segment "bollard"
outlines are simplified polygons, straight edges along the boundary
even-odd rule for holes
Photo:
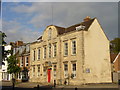
[[[54,89],[56,86],[56,80],[54,80]]]
[[[39,85],[37,85],[37,90],[39,90]]]
[[[77,87],[75,87],[75,90],[77,90]]]
[[[12,78],[13,89],[11,90],[14,90],[15,84],[15,78]]]

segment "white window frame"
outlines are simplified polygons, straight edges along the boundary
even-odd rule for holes
[[[48,39],[51,39],[52,30],[53,29],[49,28],[48,33]]]
[[[68,42],[64,42],[64,56],[68,56]]]
[[[33,53],[33,60],[34,62],[36,57],[35,53],[36,53],[34,48]]]
[[[56,57],[57,55],[57,44],[55,42],[53,45],[53,57]]]
[[[76,78],[76,75],[77,65],[76,63],[72,63],[72,70],[73,78]],[[76,66],[74,69],[73,64],[75,64]]]
[[[40,53],[41,55],[41,50],[42,49],[38,48],[38,58],[36,59],[40,60],[40,55],[41,57]]]
[[[43,65],[43,76],[45,77],[47,75],[45,67]]]
[[[53,74],[54,78],[56,78],[57,66],[55,63],[53,66]]]
[[[35,75],[35,66],[33,66],[33,78]]]
[[[29,58],[28,55],[25,59],[25,66],[29,66]],[[27,61],[28,59],[28,63]]]
[[[64,73],[64,78],[68,78],[68,68],[68,63],[64,63]],[[65,70],[66,68],[67,68],[67,70]],[[65,67],[66,66],[67,64],[67,67]]]
[[[48,57],[51,58],[51,54],[52,46],[50,43],[48,46]]]
[[[46,59],[47,49],[45,45],[43,48],[43,59]]]
[[[24,58],[22,56],[20,62],[21,62],[20,65],[22,68],[24,63]]]
[[[72,48],[71,52],[72,50],[72,55],[76,55],[77,51],[77,49],[76,40],[72,40],[71,45],[72,43],[72,47],[71,50]],[[73,43],[73,42],[75,42],[75,48]]]
[[[40,65],[38,65],[37,68],[38,72],[37,75],[39,78],[40,74]]]

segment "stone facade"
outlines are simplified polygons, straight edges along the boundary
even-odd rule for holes
[[[30,46],[30,66],[31,64],[30,71],[30,81],[33,82],[49,83],[53,84],[55,82],[58,84],[64,84],[77,85],[89,83],[110,83],[112,82],[111,77],[111,69],[109,47],[109,42],[98,21],[96,18],[92,19],[88,17],[82,23],[71,26],[67,28],[60,27],[53,25],[48,26],[43,33],[43,35],[37,40],[39,41],[33,42]]]

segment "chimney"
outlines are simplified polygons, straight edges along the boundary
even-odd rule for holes
[[[18,46],[23,45],[23,41],[17,41],[15,42],[16,46]]]
[[[90,16],[86,16],[88,17],[84,18],[84,22],[91,20]]]

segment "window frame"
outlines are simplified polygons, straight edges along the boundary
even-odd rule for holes
[[[71,47],[71,53],[72,55],[76,55],[77,51],[77,49],[76,40],[72,40],[71,45],[72,49]],[[72,43],[75,42],[75,44]],[[74,46],[75,46],[75,47],[74,48]]]
[[[68,56],[68,42],[64,42],[64,56]]]

